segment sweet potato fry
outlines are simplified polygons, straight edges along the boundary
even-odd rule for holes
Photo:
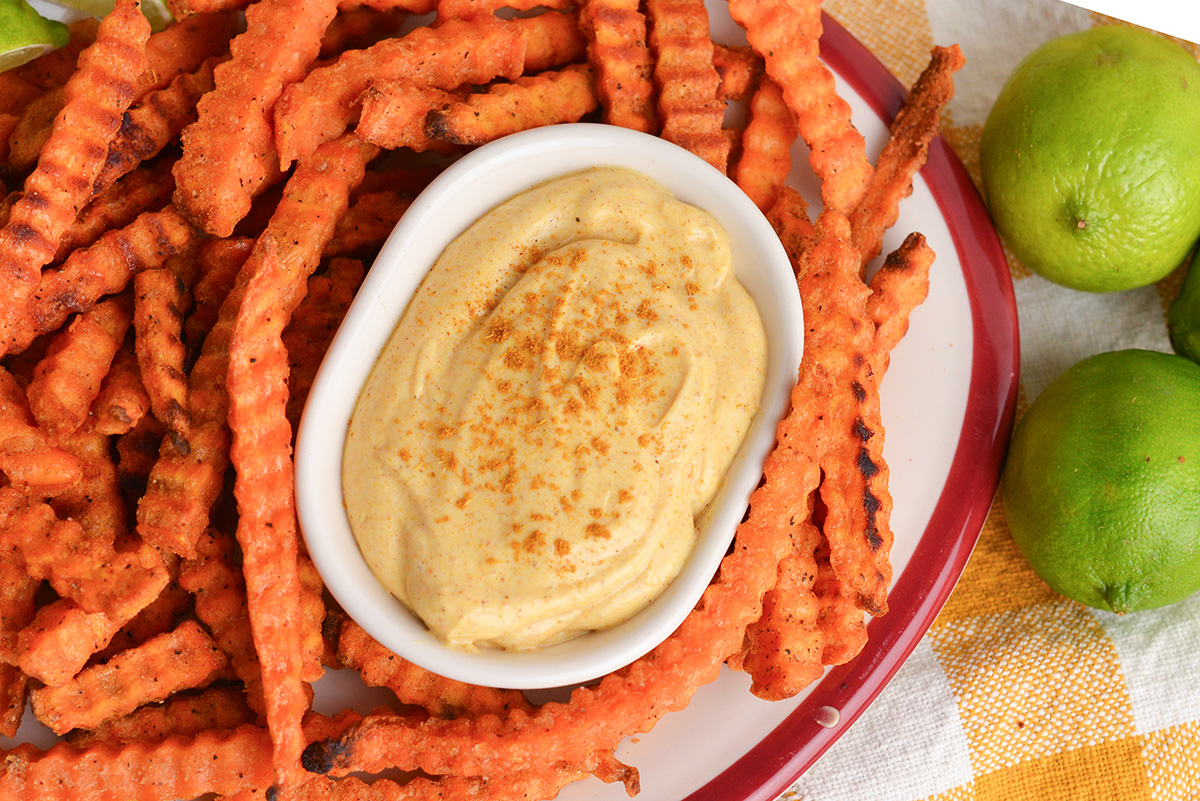
[[[322,37],[318,59],[335,59],[342,51],[364,49],[383,39],[398,35],[408,12],[402,9],[379,9],[363,6],[348,9],[339,5],[339,10]]]
[[[172,632],[152,639],[115,657],[107,663],[87,668],[69,682],[56,687],[42,687],[30,692],[33,710],[38,719],[59,735],[75,728],[94,728],[105,721],[131,712],[144,704],[162,700],[178,690],[202,687],[226,664],[224,656],[200,626],[193,621],[185,621]]]
[[[786,101],[796,115],[800,136],[811,148],[810,162],[821,183],[824,206],[848,214],[856,207],[865,192],[873,171],[865,153],[865,142],[850,120],[850,106],[836,92],[832,74],[818,56],[821,28],[819,0],[792,2],[785,0],[730,0],[730,15],[745,29],[751,46],[764,58],[766,71],[781,87]]]
[[[15,69],[0,73],[0,115],[10,116],[14,118],[18,117],[28,104],[44,93],[39,87],[17,74]],[[1,139],[7,139],[6,133]]]
[[[13,486],[34,496],[46,496],[62,492],[80,481],[82,474],[81,466],[74,456],[51,443],[45,433],[37,428],[23,391],[12,374],[0,367],[0,470]]]
[[[143,416],[133,428],[118,437],[116,443],[118,480],[128,503],[133,504],[145,493],[151,469],[156,460],[165,431],[161,424],[152,416]],[[136,372],[136,361],[133,368]],[[149,402],[147,397],[146,408]]]
[[[721,81],[717,90],[718,99],[725,101],[738,101],[748,97],[757,86],[764,69],[763,61],[750,47],[734,46],[714,43],[713,63]]]
[[[929,143],[940,129],[940,109],[953,98],[954,90],[953,75],[966,61],[956,45],[948,48],[934,47],[930,62],[915,83],[891,126],[891,133],[880,154],[875,171],[863,197],[850,215],[854,245],[862,255],[864,266],[881,252],[883,233],[896,221],[900,201],[911,193],[913,177],[927,159]]]
[[[866,642],[867,636],[863,613],[847,584],[839,579],[829,561],[828,543],[824,543],[815,555],[817,570],[813,591],[819,605],[818,626],[821,632],[822,649],[821,658],[823,665],[842,665],[859,654]]]
[[[187,450],[186,440],[190,427],[187,409],[187,380],[184,372],[186,351],[182,340],[182,323],[191,299],[184,282],[170,269],[163,267],[140,272],[134,279],[134,310],[133,319],[137,360],[142,380],[150,399],[151,409],[158,420],[164,424],[169,436],[177,439],[175,446],[177,450]]]
[[[150,398],[143,383],[134,351],[122,347],[113,358],[112,364],[101,385],[100,391],[91,407],[87,424],[91,430],[107,435],[121,435],[133,429],[150,409]]]
[[[825,423],[831,430],[821,462],[824,473],[820,494],[827,511],[822,527],[830,546],[830,560],[838,577],[848,585],[862,609],[877,615],[887,611],[886,592],[892,575],[888,556],[892,538],[889,523],[891,499],[886,490],[888,469],[882,456],[883,430],[879,416],[877,379],[872,368],[874,328],[866,314],[867,288],[848,267],[859,255],[851,243],[848,220],[827,209],[818,221],[818,242],[802,259],[798,272],[806,316],[806,361],[813,372],[819,370],[835,382],[832,386],[814,387],[813,395],[824,395]]]
[[[866,311],[875,325],[873,356],[876,374],[882,377],[889,365],[890,353],[907,331],[911,312],[926,299],[929,288],[929,272],[934,260],[934,253],[920,233],[913,233],[908,236],[897,250],[887,256],[883,265],[870,280],[871,293],[867,300]]]
[[[162,587],[154,581],[152,571],[145,568],[135,554],[115,552],[111,538],[86,536],[82,524],[72,519],[59,520],[53,508],[41,501],[31,501],[18,490],[3,487],[0,491],[0,558],[23,567],[31,578],[48,580],[61,596],[75,601],[85,611],[130,617],[156,596]]]
[[[422,707],[434,717],[445,718],[486,714],[502,715],[517,707],[532,713],[533,707],[521,692],[473,686],[439,676],[403,659],[382,646],[350,618],[344,618],[339,626],[337,640],[337,657],[342,666],[358,671],[368,685],[389,688],[401,703]]]
[[[305,744],[299,723],[309,701],[302,677],[310,671],[303,663],[301,593],[290,450],[292,430],[286,416],[287,355],[281,337],[340,215],[346,210],[350,189],[362,179],[366,163],[379,152],[352,136],[321,146],[310,159],[302,161],[288,183],[282,203],[243,269],[250,276],[230,341],[228,383],[231,459],[237,474],[234,490],[239,512],[237,537],[242,550],[251,624],[262,667],[268,726],[272,733],[277,773],[282,784],[292,783],[302,776],[299,760]]]
[[[346,214],[337,223],[334,234],[323,252],[323,257],[360,257],[366,259],[372,258],[385,241],[412,201],[394,190],[384,190],[360,195],[353,200]]]
[[[94,182],[92,190],[94,194],[102,193],[120,178],[133,170],[141,163],[154,157],[170,142],[176,139],[184,128],[196,119],[195,110],[200,97],[214,88],[214,70],[219,58],[213,57],[201,64],[195,71],[184,73],[176,77],[164,88],[148,93],[143,100],[125,113],[121,126],[109,147],[109,152],[104,166]]]
[[[433,87],[402,79],[393,81],[377,81],[370,84],[360,97],[361,106],[360,119],[355,132],[362,139],[389,150],[404,148],[417,152],[437,152],[448,155],[459,149],[453,143],[426,135],[425,118],[437,108],[450,105],[459,99],[456,95]]]
[[[57,330],[72,313],[90,311],[101,297],[122,291],[136,272],[162,266],[168,258],[188,251],[196,241],[197,231],[169,206],[159,211],[141,213],[132,223],[123,228],[108,232],[87,249],[73,252],[60,267],[43,273],[22,328],[11,340],[15,353],[25,349],[36,336]]]
[[[101,613],[87,613],[70,599],[58,599],[39,608],[31,622],[18,633],[16,641],[16,660],[23,673],[50,686],[63,684],[83,669],[89,659],[109,643],[124,623]]]
[[[0,347],[11,341],[20,325],[24,302],[35,290],[41,269],[53,259],[61,237],[90,195],[90,187],[103,164],[108,143],[120,124],[122,114],[132,99],[136,81],[144,66],[144,48],[150,27],[134,0],[119,0],[113,12],[99,25],[96,42],[80,55],[79,68],[65,85],[66,104],[56,117],[51,135],[39,155],[38,166],[26,180],[22,197],[13,206],[7,223],[0,231],[0,293],[9,301],[0,307]]]
[[[58,86],[46,91],[26,105],[16,120],[11,132],[7,135],[8,151],[5,161],[6,170],[16,173],[26,172],[36,164],[41,151],[49,137],[56,117],[61,111],[66,102],[66,90],[64,86]]]
[[[244,580],[239,566],[234,560],[235,543],[232,536],[211,527],[198,539],[196,557],[182,561],[179,578],[180,585],[195,596],[196,617],[207,626],[219,648],[225,653],[234,672],[244,685],[246,701],[259,715],[265,712],[261,668],[251,632]]]
[[[246,281],[239,270],[246,259],[240,241],[230,247],[207,251],[206,258],[220,258],[220,268],[238,268],[236,283],[224,295],[217,318],[204,338],[200,354],[189,374],[187,396],[190,427],[186,453],[179,450],[170,438],[163,439],[159,458],[151,471],[146,492],[139,501],[137,511],[137,531],[147,543],[189,559],[194,556],[196,543],[208,525],[210,512],[221,490],[229,460],[228,400],[226,386],[229,346],[235,320],[245,292]],[[216,286],[205,287],[205,276],[199,280],[198,289],[205,288],[200,300],[220,291]],[[217,272],[210,267],[209,275],[228,275],[227,271]]]
[[[587,57],[595,72],[597,93],[602,107],[604,122],[649,133],[657,130],[658,125],[654,105],[654,88],[651,78],[653,66],[647,40],[647,24],[636,0],[584,0],[580,10],[580,21],[587,40]]]
[[[567,11],[548,11],[536,15],[513,20],[525,32],[526,44],[524,62],[524,74],[532,74],[584,61],[587,54],[587,40],[574,13]]]
[[[723,132],[724,106],[716,97],[720,79],[713,65],[713,46],[709,31],[707,11],[702,0],[647,0],[647,12],[651,24],[649,42],[655,57],[653,79],[658,92],[657,107],[662,137],[699,155],[722,172],[726,171],[730,142]]]
[[[364,268],[361,261],[344,258],[335,258],[330,263],[327,272],[310,278],[307,293],[293,315],[289,325],[283,334],[283,342],[288,352],[290,393],[287,408],[288,418],[294,429],[298,424],[308,393],[324,355],[364,276]]]
[[[180,587],[175,579],[178,572],[178,561],[166,568],[171,580],[151,603],[146,606],[124,624],[107,645],[93,656],[92,662],[107,662],[119,653],[141,644],[154,637],[171,631],[191,613],[192,595]]]
[[[100,302],[92,309],[76,318],[58,338],[52,351],[35,369],[33,379],[26,391],[31,409],[39,427],[53,439],[65,438],[78,429],[87,418],[89,409],[99,392],[101,384],[130,324],[130,314],[118,298]]]
[[[288,86],[275,109],[276,144],[281,162],[285,166],[341,135],[358,114],[358,99],[370,82],[403,79],[448,91],[464,84],[484,84],[498,77],[514,78],[524,69],[525,37],[521,24],[485,17],[468,21],[448,20],[436,28],[421,27],[400,38],[383,41],[366,50],[345,52],[334,64],[312,70],[303,80]]]
[[[778,85],[769,79],[763,79],[750,100],[749,119],[741,140],[741,152],[734,169],[735,182],[765,212],[774,207],[791,168],[791,147],[797,136],[795,117],[785,102]]]
[[[174,187],[170,160],[157,160],[152,164],[146,165],[129,173],[95,196],[81,211],[75,222],[65,231],[54,259],[54,263],[61,263],[75,251],[88,248],[107,232],[128,226],[143,212],[160,210],[169,200]]]
[[[194,737],[208,731],[227,732],[255,721],[255,715],[246,704],[243,692],[239,688],[212,686],[197,693],[175,695],[160,705],[148,705],[119,718],[112,719],[91,730],[80,730],[68,734],[67,739],[74,747],[82,749],[98,743],[122,744],[158,742],[170,737]]]
[[[808,215],[807,204],[798,191],[786,185],[781,188],[779,197],[768,213],[768,218],[780,239],[794,266],[798,264],[804,253],[811,249],[816,240],[816,229]]]
[[[41,582],[28,576],[22,568],[2,560],[0,564],[0,736],[14,737],[22,719],[27,695],[28,679],[15,663],[16,634],[31,622],[36,611],[35,594]]]
[[[751,691],[759,697],[774,700],[791,697],[823,674],[822,650],[824,643],[818,627],[819,603],[813,591],[816,574],[815,551],[822,539],[821,533],[812,521],[812,511],[816,496],[811,492],[807,498],[798,498],[789,520],[793,521],[792,551],[779,562],[777,585],[764,596],[762,616],[746,629],[745,654],[736,666],[750,674],[753,680]],[[797,483],[815,489],[814,462],[798,460],[788,467],[797,474]],[[808,423],[810,427],[816,423],[810,418]]]
[[[460,145],[479,145],[520,130],[576,121],[596,107],[598,102],[593,92],[591,67],[586,65],[575,65],[558,72],[550,71],[534,76],[517,78],[510,84],[494,84],[487,92],[471,94],[462,102],[454,102],[430,112],[425,121],[426,136]],[[360,134],[368,120],[368,106],[364,103]],[[363,135],[369,141],[373,141],[369,135]]]
[[[20,745],[8,752],[0,769],[0,796],[12,798],[37,798],[46,801],[74,801],[83,797],[99,801],[160,801],[166,799],[199,797],[209,793],[228,794],[249,788],[270,786],[272,774],[270,736],[258,726],[244,725],[231,732],[208,730],[193,738],[173,737],[157,742],[118,745],[97,744],[80,751],[64,741],[43,752],[32,745]]]
[[[272,116],[283,87],[300,78],[319,52],[320,38],[336,12],[336,0],[260,0],[247,8],[246,31],[235,38],[230,45],[232,58],[215,68],[215,90],[204,95],[197,106],[198,120],[182,132],[183,154],[175,168],[176,187],[175,202],[189,219],[203,231],[226,238],[250,208],[252,198],[268,184],[280,178],[280,160],[274,146]]]

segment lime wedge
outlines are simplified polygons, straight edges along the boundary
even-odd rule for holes
[[[23,64],[49,51],[67,45],[69,32],[65,24],[42,17],[24,0],[0,0],[0,72]]]
[[[143,13],[150,22],[152,31],[158,32],[174,21],[173,15],[162,0],[141,0],[140,7]],[[80,11],[90,15],[102,18],[112,11],[114,4],[114,0],[50,0],[56,4]]]

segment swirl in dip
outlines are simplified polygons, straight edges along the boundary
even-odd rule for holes
[[[767,343],[756,307],[734,274],[727,236],[712,215],[677,200],[651,179],[624,168],[599,168],[554,179],[515,196],[483,216],[448,246],[422,282],[361,391],[349,427],[343,462],[343,486],[349,520],[364,557],[381,582],[445,642],[467,648],[531,649],[618,624],[651,602],[673,579],[693,549],[698,518],[714,496],[750,424],[764,385]]]

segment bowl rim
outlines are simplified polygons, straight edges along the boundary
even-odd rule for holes
[[[787,409],[803,349],[803,312],[788,256],[766,217],[730,178],[689,151],[652,135],[595,123],[573,123],[535,129],[507,136],[467,153],[444,170],[412,203],[382,247],[336,334],[311,387],[298,430],[295,451],[297,515],[310,556],[327,587],[346,613],[382,644],[409,661],[446,677],[479,685],[519,689],[555,688],[585,683],[634,661],[668,638],[700,599],[726,552],[761,475],[761,465],[774,444],[777,424]],[[548,179],[598,166],[625,166],[652,177],[681,200],[706,209],[717,218],[730,236],[736,273],[754,299],[767,332],[768,350],[766,383],[758,410],[716,497],[706,511],[696,546],[678,576],[651,604],[618,626],[533,651],[463,650],[441,642],[376,579],[360,553],[346,519],[341,482],[341,461],[347,424],[363,382],[421,280],[448,243],[497,203]]]

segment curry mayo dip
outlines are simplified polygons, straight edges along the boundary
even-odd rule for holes
[[[654,181],[624,168],[599,168],[551,180],[515,196],[483,216],[448,246],[424,279],[362,389],[350,422],[343,460],[344,496],[352,530],[374,574],[440,638],[457,647],[531,649],[618,624],[651,602],[675,576],[693,548],[698,517],[713,496],[749,427],[764,385],[766,338],[754,303],[734,275],[728,238],[713,216],[675,199]]]

